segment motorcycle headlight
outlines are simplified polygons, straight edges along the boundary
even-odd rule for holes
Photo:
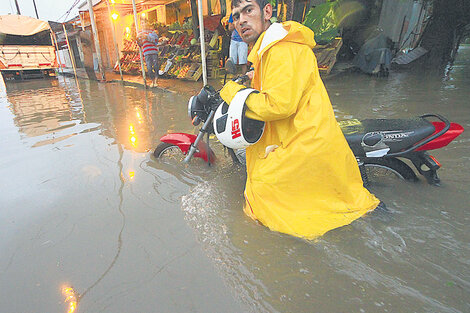
[[[209,96],[214,94],[215,92],[214,88],[210,86],[204,86],[201,90],[197,96],[193,96],[189,99],[188,106],[188,115],[192,121],[193,125],[196,126],[202,121],[206,121],[208,114],[210,110],[209,100]]]
[[[188,104],[188,115],[192,121],[192,124],[195,126],[199,125],[201,121],[203,121],[207,118],[207,114],[205,111],[204,105],[199,101],[197,96],[192,96],[189,101]]]
[[[188,107],[188,115],[190,118],[191,120],[193,117],[193,108],[195,105],[195,103],[193,102],[197,101],[196,97],[195,96],[191,96],[190,100],[189,98]]]

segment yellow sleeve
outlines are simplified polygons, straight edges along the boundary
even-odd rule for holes
[[[220,95],[223,100],[229,104],[232,100],[238,91],[246,87],[233,81],[228,81],[224,86],[220,92]]]
[[[307,47],[298,45],[292,43],[279,43],[271,48],[263,57],[262,63],[261,74],[262,87],[260,93],[252,93],[247,100],[247,105],[249,109],[246,114],[247,117],[259,120],[268,121],[272,121],[286,118],[293,114],[297,111],[297,107],[307,84],[312,83],[311,78],[312,69],[315,65],[313,51]]]

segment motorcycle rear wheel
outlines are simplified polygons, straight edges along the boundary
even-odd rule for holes
[[[418,179],[414,171],[404,162],[396,158],[368,158],[364,160],[364,166],[366,170],[367,176],[369,183],[373,184],[381,184],[398,179],[410,181],[417,181]]]
[[[176,145],[164,142],[161,142],[156,148],[153,153],[153,154],[155,158],[167,161],[178,161],[180,162],[184,160],[185,156],[179,147]]]

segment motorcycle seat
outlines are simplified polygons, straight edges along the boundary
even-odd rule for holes
[[[410,119],[379,119],[351,120],[343,121],[339,122],[340,126],[351,149],[357,157],[362,156],[362,157],[369,156],[368,153],[375,150],[380,150],[387,149],[388,153],[394,153],[402,151],[414,145],[433,134],[435,128],[432,123],[422,118],[412,118]]]

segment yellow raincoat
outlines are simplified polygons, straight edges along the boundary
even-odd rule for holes
[[[357,162],[345,139],[337,122],[327,93],[319,74],[315,57],[312,49],[315,44],[313,31],[295,22],[273,23],[257,40],[248,58],[254,67],[254,76],[251,86],[261,92],[249,95],[246,103],[248,107],[246,115],[251,118],[266,121],[265,131],[259,142],[247,148],[246,152],[247,166],[247,179],[245,191],[245,213],[273,230],[312,240],[330,230],[349,224],[367,212],[376,208],[380,201],[364,188]],[[222,90],[220,95],[228,104],[243,86],[229,81]]]

